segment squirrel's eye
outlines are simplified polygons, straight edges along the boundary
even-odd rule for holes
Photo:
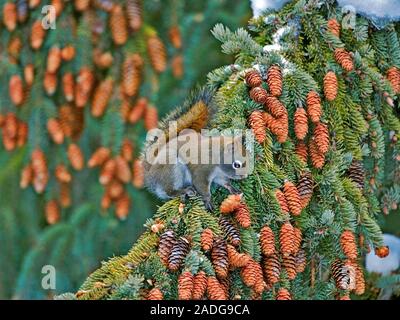
[[[235,169],[240,169],[242,167],[242,163],[238,160],[237,160],[232,163],[232,167]]]

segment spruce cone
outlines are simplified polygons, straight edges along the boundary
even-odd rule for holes
[[[296,255],[299,251],[301,247],[302,237],[302,233],[300,228],[296,227],[294,227],[294,236],[295,234],[294,243],[294,247],[293,254]]]
[[[81,12],[86,11],[90,4],[90,0],[74,0],[74,5],[76,10]]]
[[[262,78],[260,74],[257,70],[256,70],[253,69],[245,73],[245,80],[246,84],[250,87],[258,87],[262,85]]]
[[[323,81],[324,91],[325,96],[328,101],[332,101],[336,98],[338,91],[338,83],[336,75],[333,71],[329,71],[325,76]]]
[[[276,65],[272,65],[269,69],[267,73],[267,81],[270,91],[273,96],[280,96],[282,93],[282,75],[280,67]]]
[[[241,276],[243,281],[246,286],[251,287],[260,286],[260,282],[263,278],[263,275],[261,266],[255,261],[251,259],[242,269],[241,272]]]
[[[53,141],[57,144],[62,144],[64,141],[64,133],[62,130],[61,125],[57,119],[51,118],[50,118],[47,123],[47,127],[49,134]]]
[[[91,107],[91,112],[94,117],[99,117],[103,115],[105,111],[112,93],[114,81],[110,78],[105,79],[107,80],[102,81],[96,89],[94,93],[93,99]]]
[[[320,169],[324,166],[325,162],[325,157],[319,150],[314,140],[311,140],[309,146],[310,155],[311,161],[314,167],[318,169]]]
[[[204,251],[208,251],[211,250],[213,242],[213,233],[211,229],[207,228],[208,229],[204,229],[201,235],[201,246]]]
[[[132,177],[133,175],[132,184],[137,188],[142,188],[144,184],[144,171],[142,161],[139,160],[139,159],[135,159],[133,165],[133,170]]]
[[[193,276],[191,272],[189,271],[185,271],[179,276],[178,281],[178,299],[181,300],[189,300],[193,297],[192,296],[194,285]]]
[[[99,180],[100,184],[105,185],[107,185],[113,178],[115,174],[116,168],[116,163],[114,159],[108,159],[103,165],[99,176]]]
[[[251,113],[249,120],[250,126],[256,139],[258,143],[262,144],[266,138],[266,126],[263,117],[263,112],[258,110],[256,110]]]
[[[280,189],[277,189],[275,192],[275,196],[280,206],[283,213],[285,214],[289,213],[289,207],[286,199],[284,194],[283,193]]]
[[[227,250],[229,265],[234,268],[239,268],[243,267],[248,264],[250,260],[250,256],[244,253],[239,253],[233,246],[228,244],[227,246]]]
[[[375,253],[375,255],[376,255],[381,258],[384,258],[388,256],[390,251],[389,252],[389,247],[387,246],[380,246],[382,247],[377,247],[374,249]]]
[[[225,291],[223,287],[220,283],[215,276],[209,276],[207,280],[207,290],[208,296],[210,300],[226,300],[227,298]]]
[[[297,155],[303,162],[307,163],[308,155],[308,150],[307,146],[303,141],[299,141],[296,145],[295,151]]]
[[[219,278],[223,278],[227,277],[228,273],[228,265],[229,267],[228,258],[227,245],[224,239],[219,238],[214,241],[211,253],[212,263],[216,274]]]
[[[203,297],[207,289],[207,276],[205,272],[201,270],[194,276],[193,281],[193,293],[192,298],[195,300],[201,300]]]
[[[17,24],[17,8],[15,4],[11,2],[5,2],[3,8],[3,23],[6,27],[9,32],[11,32],[16,28]]]
[[[302,140],[305,138],[308,132],[308,123],[307,114],[303,107],[299,108],[298,107],[294,115],[294,129],[296,136],[297,139]]]
[[[59,68],[61,64],[61,50],[56,45],[49,50],[49,52],[47,56],[47,63],[46,68],[47,72],[52,73],[56,73]]]
[[[117,200],[115,204],[115,213],[116,217],[120,220],[125,220],[127,217],[129,213],[130,205],[130,198],[129,196],[125,191]]]
[[[176,49],[180,49],[182,46],[182,39],[180,30],[178,25],[175,25],[170,28],[168,33],[169,37],[170,40],[172,44]]]
[[[338,21],[334,18],[330,19],[329,18],[327,25],[329,31],[333,34],[338,37],[340,37],[340,25]]]
[[[280,118],[284,116],[287,116],[287,111],[285,107],[281,101],[277,98],[273,96],[267,96],[265,103],[265,107],[268,112],[275,118]]]
[[[358,254],[357,252],[357,248],[356,241],[354,234],[349,230],[345,230],[342,234],[340,238],[340,241],[342,249],[345,255],[350,259],[356,259]]]
[[[233,225],[231,221],[226,218],[222,216],[221,216],[219,220],[219,224],[221,228],[228,238],[228,240],[235,246],[237,246],[241,244],[240,234],[237,228]]]
[[[288,134],[288,119],[287,115],[285,115],[279,118],[275,118],[271,115],[267,113],[264,112],[263,115],[265,123],[267,127],[272,133],[276,135],[277,140],[279,143],[283,143],[287,140]]]
[[[177,240],[175,234],[173,230],[167,230],[163,233],[162,233],[159,239],[158,250],[158,255],[159,255],[162,262],[167,266],[168,264],[168,260],[171,253],[171,251]]]
[[[320,118],[322,114],[321,100],[317,92],[313,91],[310,91],[307,96],[307,112],[311,120],[311,121],[315,123],[320,121]]]
[[[358,188],[362,190],[364,187],[365,174],[364,169],[362,162],[357,160],[353,160],[347,172],[348,177],[355,183]]]
[[[242,202],[235,212],[235,219],[239,225],[243,228],[249,228],[251,224],[251,219],[249,210],[248,206],[244,203]]]
[[[129,138],[124,138],[124,140],[123,140],[120,153],[123,158],[127,161],[129,162],[133,160],[133,156],[134,148],[133,144]]]
[[[154,36],[149,37],[147,41],[147,49],[151,64],[153,68],[157,73],[161,73],[162,72],[166,69],[167,63],[167,55],[165,47],[163,43],[160,38],[156,35],[152,35]]]
[[[285,269],[288,276],[289,280],[294,280],[297,274],[296,269],[296,264],[295,257],[291,254],[292,255],[284,256],[283,257],[282,265]]]
[[[365,282],[363,270],[361,266],[356,262],[354,261],[349,260],[344,263],[348,266],[350,266],[354,269],[355,275],[354,273],[355,281],[354,288],[354,292],[356,295],[360,295],[364,294],[365,290]]]
[[[301,176],[298,182],[297,187],[300,196],[302,207],[305,208],[308,204],[312,196],[313,192],[313,187],[314,183],[312,179],[311,173],[307,172],[306,172],[301,175]]]
[[[174,56],[171,62],[171,65],[173,76],[178,79],[182,78],[182,77],[184,73],[184,60],[182,54],[178,54]]]
[[[21,172],[20,183],[20,188],[23,189],[27,188],[31,183],[33,179],[34,172],[31,164],[28,164],[23,168]]]
[[[314,140],[321,154],[325,154],[329,149],[329,133],[327,125],[320,122],[318,123],[317,123],[314,129]]]
[[[395,94],[399,94],[400,92],[400,69],[396,68],[398,67],[392,66],[394,67],[389,68],[386,75],[387,77],[387,78],[391,84],[392,87]]]
[[[266,278],[267,282],[269,285],[273,285],[279,281],[281,269],[281,266],[278,255],[276,253],[272,255],[264,258],[263,265],[263,271]]]
[[[58,80],[57,75],[46,71],[44,75],[43,84],[44,89],[47,94],[48,95],[50,96],[54,94],[57,88]]]
[[[59,182],[63,183],[67,183],[71,182],[72,178],[71,174],[69,173],[67,168],[65,165],[61,164],[60,164],[56,166],[55,171],[55,176]]]
[[[66,208],[70,206],[71,204],[70,183],[61,183],[60,186],[60,203],[61,207]]]
[[[45,189],[49,178],[48,173],[48,171],[46,158],[42,150],[38,149],[36,149],[32,152],[31,156],[32,166],[34,174],[33,181],[33,185],[36,192],[40,194],[41,192],[42,194]]]
[[[20,121],[18,124],[17,141],[17,146],[20,147],[24,146],[26,142],[28,136],[28,132],[29,130],[28,125],[24,122]]]
[[[111,31],[112,38],[115,44],[117,45],[121,45],[125,44],[128,38],[128,30],[127,21],[123,10],[121,6],[119,5],[115,5],[112,10],[110,14],[109,24]]]
[[[147,300],[163,300],[163,295],[160,289],[158,288],[152,288],[149,292],[147,296]]]
[[[285,222],[282,226],[280,230],[280,234],[279,238],[280,242],[280,246],[282,255],[286,256],[292,253],[294,249],[294,244],[295,238],[294,229],[290,222]]]
[[[62,60],[66,61],[70,61],[75,57],[76,51],[74,46],[72,45],[66,45],[61,51],[61,56]]]
[[[220,208],[220,212],[223,213],[230,213],[236,210],[240,207],[241,203],[242,195],[240,194],[231,194],[221,203]]]
[[[277,293],[276,296],[276,300],[292,300],[290,292],[285,288],[280,288]]]
[[[148,103],[148,102],[146,98],[139,98],[135,104],[132,108],[128,116],[128,118],[129,122],[133,124],[140,120],[143,116],[145,113]]]
[[[75,81],[72,73],[71,72],[67,72],[63,75],[62,80],[62,86],[65,99],[69,102],[73,101],[74,97],[75,85]]]
[[[58,204],[56,200],[51,200],[47,202],[45,208],[45,214],[47,223],[51,225],[55,224],[59,221],[61,217],[60,210]]]
[[[296,268],[296,272],[298,273],[302,273],[305,269],[307,264],[307,260],[306,253],[304,250],[299,250],[299,251],[295,257]]]
[[[92,90],[94,85],[94,77],[93,73],[89,68],[85,67],[83,67],[79,72],[78,76],[76,80],[75,91],[75,103],[77,107],[84,107],[87,102],[89,99]]]
[[[27,85],[27,86],[31,86],[33,84],[34,80],[34,75],[35,71],[34,69],[34,65],[30,63],[31,64],[27,64],[24,68],[24,79]]]
[[[19,106],[23,103],[24,99],[24,89],[23,82],[20,76],[18,75],[14,75],[10,78],[9,83],[9,93],[11,100],[14,105]]]
[[[142,15],[142,5],[141,0],[127,0],[126,3],[126,9],[130,28],[135,32],[139,30],[141,27],[143,22]]]
[[[131,180],[131,171],[127,161],[121,156],[116,156],[115,159],[116,165],[116,169],[115,174],[116,172],[116,176],[121,182],[125,183],[129,183]]]
[[[291,182],[287,180],[284,184],[284,188],[283,192],[291,213],[295,216],[297,216],[301,214],[302,208],[300,196],[296,186]]]
[[[78,171],[83,169],[84,165],[84,157],[82,152],[78,145],[77,145],[73,143],[68,146],[68,151],[67,151],[69,162],[70,160],[71,165],[74,169]]]
[[[179,269],[189,251],[190,247],[189,241],[184,237],[180,237],[176,242],[173,247],[169,256],[168,261],[168,266],[170,270],[175,271]]]
[[[30,42],[31,46],[34,50],[38,50],[42,45],[46,34],[46,30],[42,27],[42,23],[41,20],[36,20],[33,24],[31,28],[31,33]]]
[[[260,241],[262,254],[266,256],[273,255],[275,252],[275,239],[274,234],[272,230],[268,225],[264,225],[261,229],[260,234]]]
[[[340,260],[336,260],[332,263],[331,270],[332,278],[334,279],[337,288],[343,290],[350,290],[354,288],[355,280],[355,271],[353,267],[348,265],[346,265]]]
[[[158,122],[158,110],[154,106],[150,105],[146,108],[144,115],[144,124],[147,131],[157,128]]]
[[[264,104],[266,101],[268,94],[266,90],[264,88],[260,87],[254,87],[250,90],[249,94],[251,99],[260,104]]]
[[[354,68],[354,66],[352,58],[350,54],[343,48],[336,48],[334,53],[335,59],[342,67],[344,70],[348,71],[348,72],[353,70]]]
[[[111,154],[111,150],[105,147],[99,147],[92,155],[88,162],[88,167],[91,168],[103,165],[109,158]]]
[[[140,86],[141,82],[141,62],[142,58],[137,54],[133,56],[128,56],[123,63],[122,70],[122,79],[121,83],[123,91],[127,96],[131,97],[136,95]]]

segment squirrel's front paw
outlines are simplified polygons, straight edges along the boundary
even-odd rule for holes
[[[214,207],[211,201],[212,200],[205,200],[204,203],[206,209],[211,212],[214,211]]]

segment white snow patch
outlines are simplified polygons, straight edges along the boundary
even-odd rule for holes
[[[379,273],[383,275],[387,275],[394,271],[398,269],[400,265],[400,238],[389,234],[383,234],[383,240],[385,245],[389,246],[390,252],[388,256],[384,258],[380,258],[376,256],[372,249],[366,257],[366,268],[368,272],[374,272]]]

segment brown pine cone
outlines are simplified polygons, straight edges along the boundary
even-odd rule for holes
[[[74,6],[76,10],[81,12],[86,11],[89,6],[90,2],[90,0],[74,0]]]
[[[65,165],[61,164],[60,164],[56,166],[55,171],[55,176],[58,181],[62,183],[67,183],[71,182],[72,178],[71,174],[69,173],[67,168]]]
[[[132,124],[136,123],[138,121],[142,118],[145,113],[148,103],[148,102],[146,98],[139,98],[135,104],[132,108],[128,116],[128,121]]]
[[[106,191],[112,200],[116,200],[120,198],[124,192],[124,188],[122,184],[118,180],[114,179],[107,185]]]
[[[307,114],[303,107],[299,108],[298,107],[294,115],[294,129],[296,136],[297,139],[302,140],[305,138],[308,132],[308,123]]]
[[[377,247],[374,249],[375,255],[376,255],[381,258],[384,258],[388,256],[390,251],[389,252],[389,247],[387,246],[380,246],[382,247]]]
[[[300,228],[296,227],[294,227],[294,236],[295,234],[294,243],[294,247],[293,254],[296,255],[299,251],[301,247],[301,243],[303,238],[302,237],[302,233]]]
[[[163,300],[163,295],[160,289],[158,288],[152,288],[149,292],[147,296],[147,300]]]
[[[399,94],[400,92],[400,69],[394,66],[388,69],[386,74],[387,78],[391,84],[392,87],[395,94]]]
[[[23,82],[20,76],[18,75],[14,75],[10,78],[9,83],[9,93],[11,100],[14,105],[19,106],[24,102],[24,96],[25,98],[24,91],[24,87]]]
[[[207,228],[205,229],[204,229],[201,235],[201,246],[204,251],[208,251],[211,250],[213,243],[213,233],[211,229]]]
[[[191,272],[189,271],[185,271],[179,276],[178,281],[178,299],[181,300],[189,300],[193,297],[192,296],[194,285],[193,276]]]
[[[324,166],[325,162],[325,156],[319,150],[314,140],[311,140],[309,144],[309,148],[311,161],[314,167],[318,169],[320,169]]]
[[[38,50],[42,45],[46,34],[46,30],[42,27],[42,22],[41,20],[37,20],[32,24],[31,31],[30,42],[31,46],[34,50]]]
[[[263,279],[262,269],[260,265],[255,261],[251,259],[250,260],[242,269],[241,272],[241,277],[245,285],[249,287],[254,287],[259,281]]]
[[[127,161],[121,156],[116,156],[115,159],[116,165],[116,169],[115,173],[117,178],[122,182],[127,184],[128,183],[131,181],[131,171]]]
[[[241,203],[242,195],[240,194],[231,194],[225,199],[223,201],[220,206],[220,212],[224,214],[225,213],[230,213],[236,210],[240,207]]]
[[[159,239],[158,250],[158,254],[162,262],[167,266],[168,264],[168,260],[171,253],[172,249],[176,242],[177,241],[176,236],[173,230],[167,230],[163,233],[162,233]]]
[[[312,179],[311,173],[307,172],[306,172],[301,175],[301,176],[298,182],[297,187],[300,196],[302,207],[305,208],[308,204],[313,194],[313,191],[314,183]]]
[[[267,81],[269,88],[270,91],[273,96],[280,96],[282,93],[282,73],[280,67],[276,65],[272,65],[269,69],[267,73]]]
[[[69,44],[70,45],[66,45],[62,50],[61,48],[61,56],[62,60],[66,61],[70,61],[75,57],[76,53],[75,47],[73,45]]]
[[[208,296],[210,300],[227,300],[227,297],[223,287],[220,283],[215,276],[209,276],[207,279],[207,290]]]
[[[275,196],[280,206],[282,211],[284,214],[288,214],[289,212],[289,207],[286,199],[284,194],[280,189],[276,189],[275,194]]]
[[[58,80],[57,75],[46,71],[44,75],[43,84],[44,89],[47,94],[47,95],[52,96],[55,92],[57,88]]]
[[[302,141],[298,141],[298,142],[296,145],[295,152],[298,157],[304,162],[307,163],[308,155],[308,149],[306,144]]]
[[[84,165],[84,158],[83,154],[81,150],[77,144],[71,143],[68,147],[67,155],[72,167],[76,170],[78,171],[83,169]]]
[[[287,111],[284,105],[279,99],[274,96],[272,96],[268,95],[265,102],[265,107],[268,112],[275,118],[280,118],[284,116],[287,116]]]
[[[34,65],[30,63],[31,64],[27,64],[24,68],[24,79],[27,86],[31,86],[33,84],[34,80],[34,75],[35,71],[34,69]]]
[[[56,200],[51,200],[47,202],[45,208],[45,215],[47,223],[51,225],[56,224],[60,219],[61,218],[60,209]]]
[[[16,29],[17,23],[17,7],[15,3],[9,2],[5,2],[3,8],[3,23],[6,27],[9,32],[11,32]]]
[[[73,101],[74,97],[75,85],[75,81],[72,73],[71,72],[67,72],[63,75],[62,80],[62,84],[64,96],[67,102],[69,102]]]
[[[313,136],[314,134],[314,140],[321,154],[325,154],[329,149],[329,133],[327,125],[320,122],[319,122],[315,125]]]
[[[47,63],[46,68],[47,72],[52,73],[56,73],[59,68],[61,64],[61,50],[56,45],[49,50],[49,52],[47,56]]]
[[[350,166],[347,171],[347,176],[355,183],[358,188],[362,190],[364,188],[365,174],[363,164],[362,162],[357,160],[353,160]]]
[[[141,63],[137,63],[137,60],[141,59],[140,55],[135,54],[135,56],[128,56],[124,61],[122,67],[122,78],[121,83],[123,91],[127,96],[131,97],[136,95],[140,86],[141,82]]]
[[[61,127],[61,126],[60,122],[56,119],[54,118],[50,118],[47,123],[47,127],[49,134],[53,141],[57,144],[62,144],[64,141],[64,133]]]
[[[328,101],[332,101],[336,98],[338,91],[338,81],[336,75],[333,71],[330,71],[325,75],[323,83],[324,91],[325,96]]]
[[[260,104],[264,104],[265,103],[268,96],[268,94],[266,90],[264,88],[260,87],[254,87],[249,91],[249,95],[251,99]]]
[[[175,25],[171,27],[168,32],[169,38],[172,44],[176,49],[180,49],[182,46],[182,39],[180,30],[178,25]]]
[[[343,251],[346,256],[350,259],[356,259],[358,255],[356,241],[354,234],[349,230],[344,230],[340,238],[340,243]]]
[[[92,155],[87,164],[89,168],[93,168],[94,167],[103,165],[109,158],[111,154],[111,150],[105,147],[99,147]]]
[[[280,288],[277,293],[276,296],[276,300],[292,300],[290,292],[285,288]]]
[[[250,115],[249,118],[249,123],[255,137],[258,143],[262,144],[266,138],[266,126],[263,117],[263,112],[258,110],[254,110]]]
[[[334,280],[337,288],[341,290],[351,290],[354,288],[355,284],[355,271],[353,267],[347,264],[346,266],[343,261],[339,260],[335,260],[332,264],[331,269],[331,273],[332,277]]]
[[[321,100],[317,92],[313,91],[310,91],[307,96],[307,112],[311,120],[311,121],[315,123],[320,121],[320,118],[322,114]]]
[[[250,212],[248,206],[244,203],[242,202],[235,212],[235,219],[239,225],[243,228],[249,228],[251,225],[251,221]]]
[[[283,192],[291,213],[295,216],[297,216],[301,214],[302,208],[300,196],[296,186],[291,182],[290,181],[286,181],[283,188]]]
[[[87,67],[82,67],[80,70],[76,80],[75,91],[75,103],[77,107],[84,107],[87,102],[89,98],[94,85],[94,80],[95,80],[93,72]]]
[[[340,37],[340,25],[338,21],[334,18],[330,18],[327,23],[328,31],[329,31],[333,34],[338,37]]]
[[[262,78],[260,74],[257,70],[252,69],[245,73],[245,80],[246,84],[250,87],[258,87],[262,85]]]
[[[24,146],[26,142],[28,137],[28,133],[29,129],[27,123],[21,121],[20,120],[18,124],[17,139],[17,146],[20,147]]]
[[[108,160],[103,163],[105,164],[103,164],[100,172],[99,179],[100,184],[105,185],[106,185],[111,182],[115,174],[116,168],[116,163],[114,159],[108,159]]]
[[[133,186],[139,189],[143,187],[144,183],[144,171],[142,161],[138,159],[135,159],[133,163],[133,167],[132,174],[133,177],[132,182]]]
[[[224,239],[219,238],[215,240],[214,241],[211,253],[212,263],[216,274],[219,278],[223,278],[227,277],[228,273],[228,268],[229,264],[228,259],[227,245]]]
[[[27,188],[32,182],[34,173],[33,170],[32,166],[30,163],[23,168],[21,172],[20,183],[20,188],[23,189]]]
[[[282,255],[286,256],[292,253],[294,249],[294,244],[295,238],[294,229],[290,222],[285,222],[282,226],[280,230],[279,241],[280,239],[280,246]]]
[[[350,54],[343,48],[336,48],[334,53],[335,59],[342,67],[344,70],[348,71],[348,72],[353,70],[354,68],[354,66],[352,58]]]
[[[227,246],[227,250],[229,265],[234,268],[239,268],[243,267],[248,264],[250,260],[250,256],[244,253],[239,253],[232,245],[228,244]]]
[[[112,93],[114,81],[110,78],[107,78],[107,79],[101,82],[96,89],[94,93],[93,99],[91,107],[91,114],[95,117],[99,117],[103,115],[105,111]]]
[[[355,273],[354,278],[355,276],[354,292],[356,295],[360,295],[364,294],[365,290],[365,280],[363,270],[361,266],[356,262],[351,260],[346,260],[345,265],[351,266],[354,270]]]
[[[263,266],[263,270],[266,281],[269,285],[273,285],[279,281],[281,269],[281,263],[280,263],[278,255],[276,253],[272,255],[267,257],[264,257]]]
[[[60,183],[60,199],[59,199],[61,207],[64,208],[68,208],[71,204],[71,191],[70,184],[68,183]]]
[[[177,54],[172,58],[171,65],[172,72],[174,77],[178,79],[180,79],[183,77],[184,71],[184,59],[182,54]]]
[[[283,255],[282,266],[285,269],[288,276],[289,280],[294,280],[297,274],[296,270],[296,266],[295,255],[294,257],[291,253],[290,255],[284,256]]]
[[[139,30],[141,27],[143,23],[142,10],[142,5],[141,0],[127,0],[126,3],[126,9],[130,28],[135,32]]]
[[[207,289],[207,276],[205,272],[201,270],[194,276],[193,281],[193,294],[192,296],[193,300],[201,300],[203,297]]]
[[[129,162],[133,160],[133,156],[134,148],[132,141],[128,138],[124,138],[123,142],[122,143],[120,155],[127,161]]]
[[[286,114],[283,116],[279,118],[275,118],[271,115],[265,112],[264,111],[263,115],[265,123],[267,127],[272,133],[276,135],[277,140],[279,143],[283,143],[287,140],[288,134],[288,118]]]
[[[154,70],[158,73],[165,71],[167,64],[167,54],[166,49],[163,43],[159,37],[155,34],[151,36],[150,36],[147,41],[147,49],[151,64]]]
[[[168,261],[168,265],[169,269],[173,271],[177,271],[183,262],[185,258],[189,251],[190,247],[189,241],[184,237],[180,237],[176,242],[172,248],[171,253],[169,256]]]
[[[266,256],[273,255],[275,252],[275,239],[274,234],[272,230],[268,225],[264,225],[261,229],[260,234],[260,241],[262,254]]]
[[[125,44],[128,39],[128,29],[127,20],[125,16],[124,12],[121,6],[119,5],[114,5],[114,6],[110,14],[109,25],[111,32],[112,38],[115,44],[117,45],[121,45]]]
[[[296,268],[296,272],[298,273],[302,273],[305,269],[307,264],[307,260],[306,253],[304,250],[299,250],[295,257]]]
[[[240,234],[238,230],[233,224],[230,220],[222,216],[221,216],[219,220],[219,224],[221,228],[224,232],[228,238],[228,240],[235,246],[237,246],[241,244]]]
[[[151,105],[148,105],[145,111],[144,116],[144,124],[147,131],[157,128],[158,122],[158,109]]]

